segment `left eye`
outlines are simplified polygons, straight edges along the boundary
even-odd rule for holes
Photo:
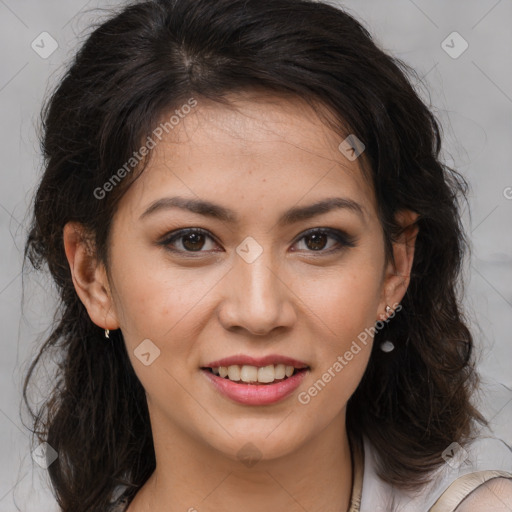
[[[320,228],[315,228],[317,229],[311,230],[298,239],[298,243],[304,240],[304,245],[313,252],[333,252],[341,249],[346,246],[353,247],[354,245],[353,240],[347,235],[339,231],[330,229]],[[328,239],[334,240],[335,243],[325,250]]]
[[[316,228],[303,234],[295,243],[299,243],[303,241],[308,252],[323,252],[328,253],[340,250],[347,246],[354,247],[354,239],[340,231],[327,228]],[[190,229],[181,230],[164,239],[161,244],[171,251],[176,252],[208,252],[208,250],[204,251],[205,239],[209,239],[215,243],[211,235],[205,230],[198,228],[188,228]],[[326,249],[328,239],[334,240],[335,243]],[[181,248],[175,246],[181,244]]]

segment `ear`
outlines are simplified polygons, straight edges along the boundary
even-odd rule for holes
[[[406,292],[410,281],[410,274],[414,258],[415,243],[419,228],[416,223],[418,214],[410,210],[399,210],[395,217],[398,224],[402,226],[403,231],[399,239],[393,243],[393,252],[395,263],[389,260],[384,276],[381,300],[378,311],[378,319],[383,320],[392,314],[384,312],[387,304],[394,310],[396,309]]]
[[[91,238],[81,224],[74,222],[69,222],[64,226],[63,237],[65,252],[70,268],[74,286],[79,297],[86,308],[93,323],[104,329],[114,330],[120,327],[114,309],[104,264],[98,262]]]

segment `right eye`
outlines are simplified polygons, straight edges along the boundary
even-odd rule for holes
[[[209,235],[207,231],[200,228],[188,228],[172,232],[161,241],[159,245],[163,245],[167,249],[173,252],[182,253],[207,252],[201,250],[205,244],[205,238],[208,238],[213,241],[213,238]],[[181,247],[176,248],[176,244]]]

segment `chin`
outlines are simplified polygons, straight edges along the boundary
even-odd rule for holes
[[[307,437],[304,432],[296,432],[287,425],[280,425],[282,417],[270,425],[270,421],[259,422],[251,419],[251,428],[239,425],[225,426],[226,430],[233,436],[224,435],[222,439],[208,439],[207,442],[217,451],[232,460],[237,460],[243,463],[248,467],[252,467],[257,461],[272,461],[288,455],[299,449]]]

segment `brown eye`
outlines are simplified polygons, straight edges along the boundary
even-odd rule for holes
[[[306,245],[309,249],[314,250],[322,250],[326,245],[329,238],[326,234],[314,233],[303,238],[306,240]]]
[[[341,231],[328,228],[316,228],[305,233],[296,243],[304,243],[305,248],[298,249],[311,253],[330,254],[341,250],[347,247],[354,247],[356,239]],[[212,236],[205,230],[198,228],[188,228],[173,233],[158,243],[174,253],[181,253],[185,255],[192,253],[211,252],[216,244]],[[210,239],[210,245],[207,244]]]
[[[196,251],[201,249],[204,244],[205,235],[200,233],[191,233],[182,237],[182,244],[187,250]]]
[[[203,230],[198,228],[182,230],[175,233],[161,241],[160,244],[164,246],[169,250],[175,252],[187,253],[188,252],[207,252],[213,249],[212,247],[208,247],[204,250],[205,245],[208,246],[207,240],[213,240],[213,238]]]
[[[317,228],[306,233],[299,239],[297,243],[304,241],[304,244],[306,252],[310,252],[329,253],[341,250],[346,247],[355,247],[355,238],[348,235],[340,231],[326,228]],[[329,244],[329,240],[334,240],[334,243]]]

